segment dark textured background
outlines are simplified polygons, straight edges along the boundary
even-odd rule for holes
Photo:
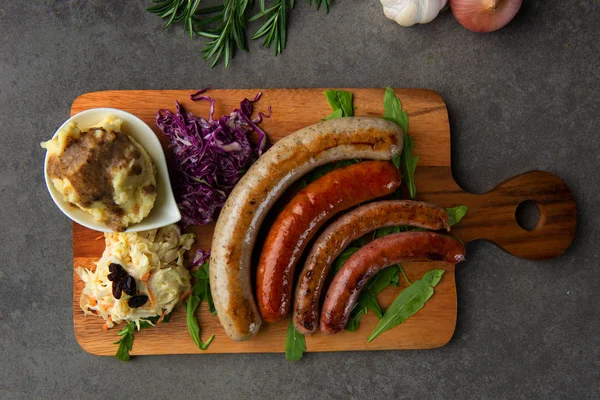
[[[328,15],[312,10],[301,0],[292,14],[288,49],[277,58],[254,42],[249,53],[240,53],[227,71],[220,66],[212,70],[199,58],[203,41],[186,38],[180,28],[163,31],[158,18],[143,11],[150,1],[0,1],[0,224],[0,398],[126,398],[166,397],[191,398],[445,398],[600,398],[599,212],[600,120],[599,93],[600,9],[599,1],[526,0],[518,17],[502,31],[486,35],[469,33],[447,12],[430,24],[406,29],[384,18],[379,1],[337,1]],[[463,188],[480,193],[513,176],[536,168],[559,174],[571,187],[579,207],[579,228],[573,246],[559,259],[541,263],[519,260],[482,241],[468,245],[469,260],[457,268],[459,315],[456,333],[448,345],[437,350],[322,354],[309,354],[299,363],[288,363],[282,355],[222,355],[139,357],[129,364],[85,353],[73,336],[71,224],[54,205],[45,189],[42,168],[44,151],[39,147],[68,116],[72,101],[82,93],[106,89],[198,88],[208,85],[218,88],[259,87],[425,87],[438,91],[447,102],[451,120],[454,174]]]

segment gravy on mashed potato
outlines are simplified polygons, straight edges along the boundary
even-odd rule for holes
[[[156,196],[156,186],[155,169],[151,159],[144,149],[130,136],[120,131],[122,121],[113,117],[109,117],[98,126],[82,132],[74,122],[67,125],[51,140],[41,145],[48,150],[47,172],[57,190],[63,194],[65,200],[92,214],[96,220],[103,223],[115,231],[124,231],[129,224],[139,222],[148,215],[154,204]]]

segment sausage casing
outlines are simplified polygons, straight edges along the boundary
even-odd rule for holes
[[[335,276],[327,292],[320,320],[320,330],[324,333],[337,333],[344,329],[353,308],[364,285],[378,272],[387,267],[397,263],[413,261],[443,261],[454,264],[464,261],[465,249],[461,242],[450,236],[429,232],[404,232],[389,235],[375,240],[364,246],[350,257]]]
[[[257,271],[257,297],[260,314],[266,322],[278,322],[287,316],[291,305],[295,266],[309,241],[325,222],[339,212],[367,201],[390,194],[400,186],[401,174],[392,163],[384,161],[365,161],[334,170],[311,183],[297,194],[278,215],[265,240]]]
[[[253,297],[250,276],[250,266],[251,254],[259,228],[267,212],[282,193],[295,181],[316,167],[334,161],[353,158],[388,160],[403,150],[403,132],[396,124],[379,118],[352,117],[328,120],[302,129],[278,141],[254,163],[234,188],[221,211],[214,230],[209,269],[211,289],[218,317],[227,335],[237,341],[248,339],[258,332],[261,323],[261,319]]]
[[[312,334],[317,328],[319,319],[319,304],[325,281],[332,265],[335,260],[351,242],[376,229],[392,226],[408,226],[434,230],[449,229],[447,213],[445,209],[430,203],[406,200],[391,200],[370,203],[357,208],[339,218],[326,228],[323,232],[315,241],[307,258],[302,271],[299,277],[295,293],[293,322],[297,330],[304,334]]]

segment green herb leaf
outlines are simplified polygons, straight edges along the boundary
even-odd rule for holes
[[[324,118],[323,117],[323,121],[333,119],[341,118],[345,115],[343,115],[343,110],[340,108],[334,111],[329,115]]]
[[[370,292],[374,295],[377,295],[392,283],[392,282],[398,275],[399,277],[400,269],[397,265],[395,265],[384,269],[376,274],[375,276],[368,281],[363,290],[363,292],[366,291]]]
[[[383,313],[380,306],[378,302],[375,294],[370,291],[363,291],[359,295],[358,303],[369,309],[374,312],[378,319],[382,318]]]
[[[416,195],[416,187],[414,177],[415,170],[420,156],[413,156],[414,142],[411,136],[405,133],[404,140],[404,145],[401,160],[402,168],[402,172],[404,180],[409,190],[409,194],[412,199],[415,199]]]
[[[408,135],[409,125],[408,113],[402,109],[401,103],[392,88],[388,87],[385,92],[384,99],[384,119],[394,122],[400,126],[404,133],[404,143],[402,155],[400,157],[396,156],[392,159],[394,165],[402,170],[403,179],[408,188],[410,196],[413,200],[416,196],[416,186],[414,180],[414,174],[419,157],[412,154],[414,147],[414,142],[411,136]]]
[[[360,249],[357,247],[349,247],[344,250],[344,252],[337,257],[333,264],[333,268],[332,268],[335,273],[337,273],[352,254],[353,254]]]
[[[186,302],[186,320],[189,332],[195,344],[202,350],[206,350],[216,335],[211,336],[206,343],[203,343],[200,338],[200,329],[198,321],[195,315],[195,312],[199,305],[201,301],[200,297],[192,293],[188,298]]]
[[[392,226],[388,227],[384,227],[379,229],[375,231],[374,236],[374,238],[378,238],[386,236],[390,234],[396,233],[403,232],[407,230],[407,227],[403,226]]]
[[[328,90],[324,92],[324,93],[329,104],[334,111],[341,109],[342,111],[343,117],[348,117],[353,116],[353,95],[351,92],[336,90]]]
[[[409,286],[413,284],[412,283],[407,276],[404,269],[401,264],[397,264],[398,267],[401,274],[407,282]]]
[[[422,279],[417,281],[401,292],[388,309],[367,341],[370,342],[386,331],[401,324],[420,310],[434,293],[434,288],[440,280],[445,271],[440,269],[427,272]]]
[[[365,245],[366,243],[365,237],[364,236],[358,239],[357,239],[350,244],[351,247],[361,247]]]
[[[356,332],[360,325],[360,320],[363,315],[367,314],[367,308],[357,303],[353,309],[351,313],[347,324],[344,329],[351,332]]]
[[[209,266],[208,262],[204,262],[197,271],[190,273],[195,277],[195,282],[192,291],[193,294],[197,296],[202,300],[207,301],[209,310],[212,315],[216,315],[216,311],[210,287],[209,270]]]
[[[329,11],[329,8],[331,4],[331,0],[314,0],[314,1],[317,11],[322,6],[326,13],[330,12]],[[308,0],[309,5],[312,5],[312,2],[313,0]]]
[[[408,113],[402,109],[402,106],[400,101],[391,87],[387,87],[384,96],[384,119],[394,122],[400,126],[405,134],[408,132]]]
[[[392,161],[393,165],[398,169],[400,170],[401,168],[401,155],[397,154],[393,156]]]
[[[113,344],[119,344],[118,349],[114,357],[119,360],[127,362],[130,361],[130,356],[129,352],[132,350],[134,338],[135,326],[136,328],[135,322],[129,322],[124,329],[118,332],[118,335],[122,338]]]
[[[306,350],[306,345],[304,336],[297,331],[294,326],[293,321],[290,322],[286,336],[285,349],[285,356],[288,361],[297,361],[301,359],[303,355]]]
[[[294,6],[294,1],[290,1],[289,6],[287,0],[276,0],[273,6],[266,8],[264,2],[260,2],[260,12],[249,19],[250,22],[263,18],[267,21],[252,35],[251,39],[255,40],[264,37],[263,44],[264,47],[270,47],[273,43],[275,56],[286,48],[287,40],[287,29],[289,17],[289,12]]]
[[[134,338],[134,334],[136,330],[136,323],[132,321],[125,326],[125,328],[119,331],[118,335],[122,338],[113,344],[120,344],[114,357],[122,361],[128,362],[130,360],[130,356],[129,352],[132,350]],[[145,320],[139,320],[139,329],[151,327],[158,321],[159,317],[152,317]],[[170,317],[170,314],[166,315]]]
[[[246,13],[249,3],[247,0],[224,0],[222,7],[209,7],[197,10],[195,15],[202,15],[204,19],[195,18],[195,23],[194,31],[199,35],[211,39],[206,42],[206,47],[201,51],[204,53],[203,58],[207,61],[212,59],[211,68],[215,66],[223,56],[224,67],[227,68],[231,60],[235,55],[236,49],[248,51],[246,40],[245,24],[246,26]],[[209,17],[208,15],[216,13],[216,15]]]
[[[399,272],[400,270],[398,266],[392,266],[383,270],[378,273],[368,281],[360,295],[356,304],[351,313],[345,328],[347,330],[353,332],[357,330],[360,324],[360,319],[366,314],[368,309],[372,310],[378,318],[382,318],[382,313],[381,308],[377,300],[377,295],[387,287],[392,285],[397,286],[399,282]]]
[[[161,18],[166,20],[164,27],[164,29],[168,28],[171,24],[183,21],[184,25],[184,32],[188,33],[192,39],[194,32],[193,22],[195,18],[194,15],[197,11],[201,0],[159,0],[154,2],[154,5],[147,8],[146,10],[151,13],[157,14]]]
[[[446,208],[449,218],[449,225],[452,226],[456,224],[461,221],[462,218],[467,214],[468,210],[467,206],[465,205],[461,205],[451,208]]]

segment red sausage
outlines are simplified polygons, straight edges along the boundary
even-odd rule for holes
[[[374,230],[384,227],[393,226],[410,226],[433,230],[449,229],[448,216],[446,210],[434,204],[412,201],[389,200],[370,203],[359,207],[342,216],[326,228],[315,241],[307,258],[303,269],[299,277],[295,293],[293,322],[297,330],[304,334],[311,334],[317,329],[319,318],[319,303],[324,284],[331,266],[335,260],[351,242]]]
[[[400,172],[390,163],[385,161],[366,161],[334,170],[313,182],[296,195],[278,216],[267,236],[260,258],[257,275],[257,296],[260,314],[267,322],[275,322],[283,319],[289,313],[295,266],[305,247],[321,226],[330,218],[339,212],[359,204],[391,193],[399,187],[401,180]]]
[[[465,250],[461,242],[451,237],[431,232],[403,232],[389,235],[375,240],[361,248],[348,259],[334,278],[328,290],[323,307],[320,323],[320,330],[324,333],[337,333],[343,330],[361,291],[370,278],[383,269],[394,264],[412,261],[441,261],[456,264],[464,260]]]

